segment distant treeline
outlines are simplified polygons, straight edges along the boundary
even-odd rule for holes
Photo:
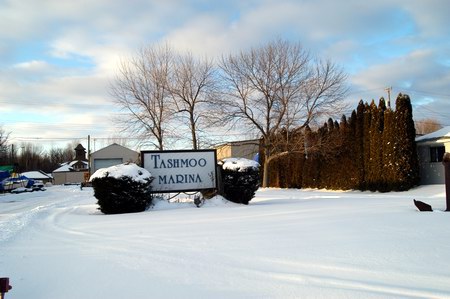
[[[277,137],[280,142],[272,150],[277,153],[269,162],[269,178],[271,187],[298,188],[355,189],[387,192],[408,190],[419,183],[419,169],[415,141],[415,129],[412,114],[412,108],[409,96],[400,94],[396,100],[395,110],[387,106],[383,97],[377,106],[373,100],[371,104],[360,101],[357,109],[353,111],[350,118],[343,116],[339,122],[331,119],[316,131],[312,131],[309,127],[280,132]]]

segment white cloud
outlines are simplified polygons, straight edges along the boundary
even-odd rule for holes
[[[329,0],[309,1],[282,0],[209,2],[172,0],[160,1],[134,0],[62,1],[58,0],[38,1],[11,1],[0,3],[0,63],[3,67],[0,73],[0,111],[19,111],[60,115],[65,119],[77,118],[81,121],[92,121],[96,114],[102,115],[96,121],[98,126],[113,127],[107,116],[116,110],[108,95],[108,85],[117,70],[117,62],[142,46],[166,40],[177,49],[188,49],[194,54],[207,55],[211,58],[260,44],[278,37],[300,42],[314,53],[342,64],[351,75],[351,82],[360,93],[352,96],[369,100],[385,95],[384,87],[390,86],[450,95],[450,76],[448,60],[450,53],[450,43],[447,38],[450,33],[450,2],[443,0],[420,1],[388,0],[365,2],[354,0],[342,2]],[[445,107],[441,98],[432,95],[433,101]],[[375,89],[373,93],[365,92]]]
[[[31,60],[33,61],[29,61],[20,63],[13,65],[13,68],[23,69],[32,70],[40,70],[49,68],[49,64],[45,61],[40,60]]]
[[[352,77],[352,82],[358,85],[363,86],[368,89],[375,88],[381,86],[402,86],[410,88],[414,87],[418,89],[439,88],[450,88],[436,82],[441,81],[442,77],[448,72],[448,67],[438,64],[435,60],[436,53],[432,49],[420,50],[414,51],[400,58],[388,61],[382,64],[374,65],[367,68]]]

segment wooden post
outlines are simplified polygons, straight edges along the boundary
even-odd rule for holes
[[[7,277],[2,277],[4,278],[0,278],[0,299],[4,299],[5,293],[6,293],[13,288],[9,285],[9,278]]]
[[[217,175],[217,193],[222,196],[224,195],[224,187],[222,175],[222,167],[221,165],[217,165],[216,167]]]
[[[445,154],[444,152],[443,162],[444,166],[445,178],[446,198],[446,212],[450,212],[450,153],[446,152]]]

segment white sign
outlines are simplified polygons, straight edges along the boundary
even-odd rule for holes
[[[217,181],[216,170],[217,161],[216,160],[216,150],[192,150],[188,151],[141,151],[142,167],[149,171],[154,178],[152,185],[152,192],[168,192],[193,191],[216,188]]]

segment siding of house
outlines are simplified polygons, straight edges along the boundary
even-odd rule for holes
[[[232,147],[230,144],[227,144],[220,146],[216,148],[217,158],[217,160],[223,160],[221,159],[232,157]]]
[[[69,172],[54,172],[53,175],[54,180],[54,184],[59,185],[65,184],[67,183],[72,184],[70,183],[76,184],[80,184],[78,183],[84,182],[84,174],[88,172],[86,171],[73,171]]]
[[[442,162],[430,162],[430,145],[424,145],[422,146],[418,146],[418,152],[420,164],[420,175],[421,179],[420,183],[423,185],[432,184],[444,184],[444,168]]]
[[[240,141],[227,143],[216,147],[217,157],[218,160],[231,157],[236,158],[241,158],[252,159],[259,150],[259,140],[249,140],[245,141]]]
[[[445,176],[444,167],[441,161],[435,162],[431,161],[430,147],[434,147],[445,146],[445,152],[450,152],[450,138],[446,132],[450,132],[450,127],[447,127],[442,130],[443,134],[440,136],[435,134],[440,132],[438,132],[423,136],[417,139],[417,149],[420,167],[420,175],[421,179],[420,184],[426,185],[429,184],[445,184]],[[429,139],[427,136],[433,137]]]
[[[102,168],[107,165],[108,167],[122,163],[131,162],[139,164],[139,153],[117,144],[112,144],[91,154],[91,174],[93,174],[98,168]]]

